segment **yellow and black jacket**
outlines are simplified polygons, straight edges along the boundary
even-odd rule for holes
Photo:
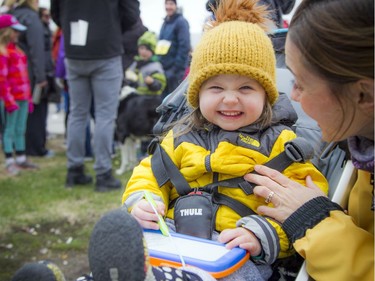
[[[295,133],[287,126],[276,124],[265,129],[250,125],[237,131],[224,131],[217,127],[206,130],[194,131],[175,138],[172,129],[160,144],[169,156],[192,188],[202,187],[213,182],[241,176],[253,171],[254,164],[263,164],[284,151],[284,144],[296,138]],[[277,257],[285,257],[292,253],[292,247],[285,233],[279,223],[259,215],[254,215],[243,218],[227,206],[221,205],[217,212],[215,230],[219,232],[225,229],[243,226],[251,229],[262,243],[266,263],[272,264]],[[151,167],[151,155],[140,163],[134,170],[123,195],[122,201],[130,211],[133,205],[143,198],[143,190],[149,190],[161,200],[163,201],[167,209],[167,217],[173,219],[173,209],[168,205],[180,195],[169,181],[160,188]],[[284,175],[304,185],[306,176],[310,175],[315,183],[326,193],[328,192],[328,184],[326,178],[309,162],[304,164],[294,163],[283,171]],[[258,198],[253,194],[247,195],[239,188],[219,187],[218,191],[239,201],[256,212],[258,206],[265,204],[264,199]]]

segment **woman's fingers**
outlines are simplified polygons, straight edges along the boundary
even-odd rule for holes
[[[325,195],[317,185],[315,184],[310,176],[307,176],[306,179],[306,185],[307,187],[315,190],[321,193],[323,197],[324,195],[325,197]]]
[[[264,193],[262,197],[267,197],[269,191],[273,191],[277,194],[279,189],[283,187],[292,186],[294,185],[294,182],[289,179],[282,174],[277,171],[264,166],[255,165],[257,173],[251,173],[244,175],[244,179],[259,186],[267,187],[268,191],[265,195]]]
[[[273,169],[266,166],[260,165],[255,165],[254,170],[259,174],[265,176],[271,180],[278,183],[280,185],[284,187],[291,186],[293,185],[294,181],[292,181],[281,173],[281,172],[278,171]]]

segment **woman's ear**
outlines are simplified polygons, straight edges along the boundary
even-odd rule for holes
[[[374,80],[372,79],[361,79],[356,83],[358,87],[357,86],[358,99],[357,97],[358,104],[363,110],[367,111],[371,110],[373,113],[374,109]]]

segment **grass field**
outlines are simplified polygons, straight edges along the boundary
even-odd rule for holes
[[[25,171],[17,177],[10,177],[5,174],[3,164],[0,174],[0,281],[8,281],[17,269],[26,262],[42,260],[49,260],[57,264],[65,274],[67,281],[73,280],[82,274],[89,273],[87,254],[88,243],[91,231],[96,221],[107,211],[120,206],[122,190],[105,193],[94,192],[94,185],[76,187],[72,189],[66,189],[64,185],[66,173],[66,160],[62,137],[49,140],[48,147],[56,151],[56,156],[48,159],[40,158],[29,158],[41,167],[36,171]],[[93,162],[87,162],[86,167],[89,173],[93,175]],[[124,185],[128,179],[130,172],[119,177]],[[119,158],[114,158],[114,169],[119,165]],[[0,158],[0,162],[4,164],[4,159]]]

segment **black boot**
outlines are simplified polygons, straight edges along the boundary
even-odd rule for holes
[[[70,188],[74,186],[75,185],[84,185],[91,184],[93,181],[92,177],[90,175],[86,175],[84,172],[84,167],[82,164],[81,166],[73,167],[68,169],[67,177],[66,178],[66,182],[65,186],[68,188]]]
[[[18,269],[12,278],[12,281],[54,281],[58,280],[64,281],[66,280],[62,272],[58,266],[51,262],[46,260],[43,260],[38,262],[32,262],[24,264],[21,268]]]
[[[94,281],[107,281],[111,280],[126,281],[136,281],[153,280],[157,281],[174,280],[199,281],[212,281],[216,280],[207,272],[194,266],[187,266],[182,268],[168,267],[167,265],[158,267],[152,267],[150,261],[146,241],[141,227],[134,217],[129,214],[126,209],[115,209],[105,214],[95,225],[90,237],[88,255],[89,263],[92,273]],[[91,279],[82,279],[86,281]]]
[[[95,225],[90,237],[88,255],[90,268],[93,275],[94,280],[103,281],[115,280],[122,281],[141,281],[145,280],[146,275],[151,266],[148,262],[147,252],[145,252],[145,244],[143,237],[142,229],[139,224],[126,210],[120,209],[115,209],[105,214]]]
[[[95,190],[99,192],[105,192],[121,188],[122,185],[121,184],[120,180],[116,179],[112,174],[112,170],[109,170],[103,174],[97,175],[96,178],[96,188]]]

